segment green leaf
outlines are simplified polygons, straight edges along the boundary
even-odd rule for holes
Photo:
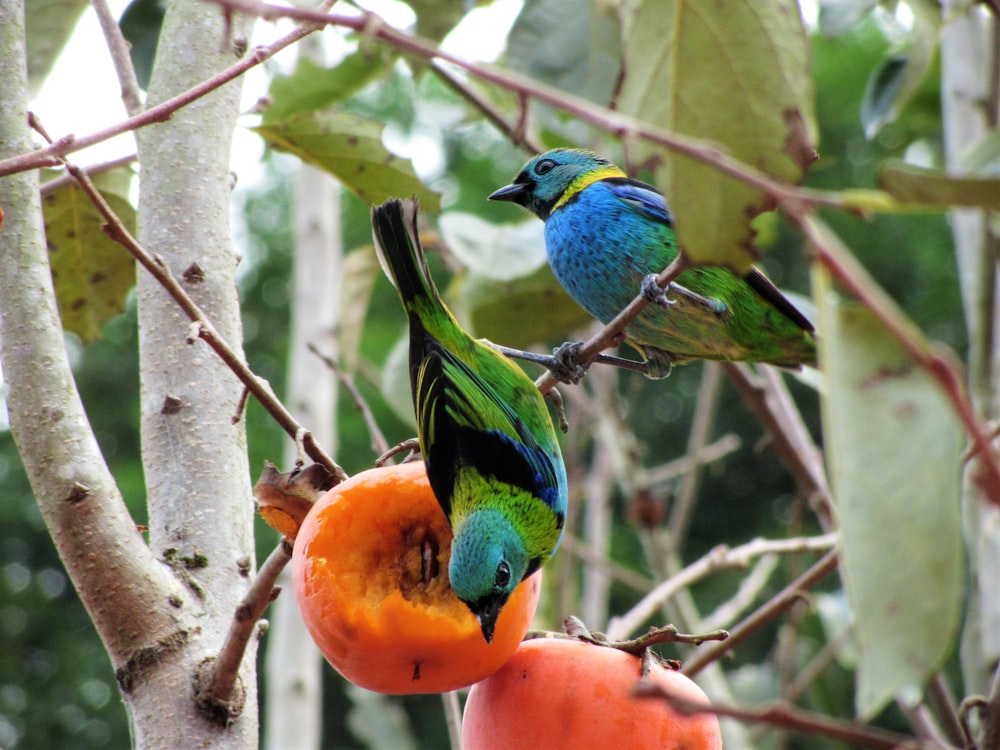
[[[513,280],[530,274],[546,263],[544,224],[534,219],[522,222],[499,225],[488,222],[475,215],[461,212],[446,212],[438,218],[438,228],[447,247],[463,265],[471,271],[487,278],[503,281]]]
[[[888,161],[881,166],[878,173],[878,181],[881,187],[899,201],[919,205],[946,207],[956,205],[996,210],[1000,209],[1000,179],[963,178],[951,177],[938,170],[914,166],[900,161]]]
[[[907,72],[908,58],[905,54],[896,54],[888,57],[873,71],[866,86],[860,112],[861,120],[866,135],[870,140],[886,124],[894,120],[900,110],[901,93]]]
[[[716,142],[734,157],[784,181],[799,183],[815,156],[816,125],[814,119],[809,40],[795,0],[733,1],[720,13],[712,5],[692,0],[640,0],[621,7],[623,67],[617,105],[620,110],[665,129]],[[664,149],[640,145],[631,151],[635,161],[652,167],[656,184],[664,188],[675,216],[680,242],[688,256],[696,262],[722,264],[744,272],[756,257],[751,220],[769,206],[765,194],[705,164]]]
[[[148,87],[165,11],[164,3],[159,0],[132,0],[123,13],[119,22],[122,32],[129,44],[129,52],[139,85],[144,89]]]
[[[600,104],[606,104],[610,99],[619,70],[620,44],[611,5],[591,0],[535,0],[524,4],[508,36],[506,55],[507,65],[513,70],[546,82],[563,90],[589,99]]]
[[[879,0],[821,0],[819,7],[819,27],[823,35],[829,38],[836,37],[849,32],[879,4]]]
[[[263,122],[267,124],[283,121],[298,113],[324,109],[353,95],[370,82],[380,77],[392,66],[395,56],[394,51],[382,46],[371,46],[349,55],[333,68],[323,67],[304,57],[299,58],[295,70],[291,75],[274,77],[269,88],[270,105],[262,112]]]
[[[911,0],[908,5],[913,13],[914,20],[910,45],[904,53],[890,55],[873,72],[868,81],[861,106],[861,120],[867,138],[871,139],[886,125],[894,121],[912,98],[931,69],[938,43],[941,18],[940,7],[929,0]]]
[[[814,285],[820,312],[820,361],[826,384],[822,407],[824,440],[841,534],[840,567],[854,618],[859,657],[855,708],[863,718],[872,717],[896,695],[914,703],[928,677],[937,671],[953,650],[961,622],[964,566],[959,499],[963,434],[953,410],[933,378],[915,363],[866,306],[839,297],[822,271],[817,271]]]
[[[570,332],[594,320],[562,289],[547,264],[528,276],[509,281],[498,281],[475,274],[467,275],[451,289],[454,311],[460,320],[467,321],[469,329],[477,336],[511,347],[524,349],[541,342],[565,340]]]
[[[290,153],[332,175],[364,201],[371,204],[381,203],[391,197],[417,196],[423,209],[432,212],[439,211],[440,197],[424,185],[416,176],[411,162],[391,154],[381,141],[383,125],[359,116],[340,112],[303,112],[282,121],[265,124],[252,129],[264,138],[272,148]]]
[[[104,219],[84,192],[73,183],[43,197],[43,208],[48,249],[57,299],[64,328],[76,334],[86,343],[99,338],[104,324],[123,310],[127,296],[135,282],[135,263],[131,255],[103,231]],[[123,169],[94,176],[94,181],[111,207],[130,231],[134,231],[135,211],[127,198],[131,170]]]
[[[52,68],[53,64],[67,43],[84,11],[90,6],[87,0],[28,0],[25,4],[25,23],[29,85],[32,95],[37,94]]]

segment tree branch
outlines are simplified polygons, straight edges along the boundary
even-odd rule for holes
[[[983,496],[1000,509],[1000,459],[993,447],[989,432],[978,418],[974,407],[967,395],[955,360],[941,348],[925,341],[924,337],[895,303],[874,280],[836,236],[818,217],[792,214],[792,218],[812,246],[818,260],[847,291],[867,305],[882,324],[900,343],[911,357],[936,380],[969,434],[979,459],[979,465],[972,476]]]
[[[749,364],[725,362],[722,366],[730,380],[736,387],[744,402],[761,422],[769,436],[775,453],[795,480],[801,496],[809,500],[817,513],[824,529],[834,529],[832,500],[821,453],[814,443],[781,377],[775,368],[763,365],[755,372]]]
[[[342,370],[335,360],[320,352],[314,344],[310,343],[306,347],[327,366],[347,392],[356,408],[362,416],[369,432],[372,449],[376,457],[384,455],[390,447],[379,426],[370,407],[350,376]]]
[[[111,11],[106,0],[91,0],[101,26],[122,91],[122,97],[126,112],[129,116],[138,114],[141,109],[141,94],[134,67],[131,60],[129,49],[129,44],[125,38],[117,21]]]
[[[747,618],[739,625],[731,630],[730,637],[727,641],[697,651],[691,658],[686,661],[681,671],[691,678],[709,664],[737,646],[762,626],[782,613],[800,599],[802,595],[837,568],[837,552],[834,548],[810,568]]]
[[[117,670],[126,669],[139,653],[155,653],[159,644],[182,644],[197,627],[183,607],[189,602],[185,590],[156,559],[138,531],[106,463],[84,409],[68,360],[46,247],[37,172],[0,179],[0,203],[6,211],[0,243],[0,356],[12,433],[38,506],[67,572]],[[28,126],[22,3],[0,3],[0,80],[4,80],[4,106],[0,108],[0,155],[31,149],[32,136]]]
[[[642,311],[650,302],[641,292],[614,318],[605,325],[578,349],[577,354],[580,364],[585,365],[601,352],[619,343],[623,331]],[[670,284],[686,267],[686,260],[682,253],[678,255],[656,278],[656,283],[662,289],[668,288]],[[557,380],[551,372],[546,372],[534,382],[543,395],[556,386]]]
[[[242,711],[245,694],[238,682],[238,674],[247,646],[262,614],[268,605],[276,599],[281,589],[275,585],[279,575],[291,558],[292,548],[288,540],[282,539],[258,571],[253,583],[238,606],[224,642],[217,655],[204,660],[199,668],[195,698],[200,711],[214,721],[227,725],[237,718]]]
[[[314,439],[311,433],[300,425],[275,395],[266,381],[256,376],[216,330],[205,314],[173,276],[161,259],[151,257],[131,234],[84,171],[60,157],[70,173],[98,209],[107,223],[106,230],[110,236],[122,245],[162,286],[192,321],[189,331],[189,343],[198,338],[202,338],[261,404],[289,436],[301,442],[308,456],[314,461],[321,464],[339,481],[346,479],[347,474]]]
[[[31,149],[30,144],[18,155],[0,160],[0,177],[28,170],[59,165],[61,157],[105,141],[122,134],[168,120],[180,109],[207,95],[240,76],[248,70],[264,62],[285,48],[326,25],[314,22],[304,24],[270,45],[255,49],[237,63],[185,91],[116,124],[82,137],[70,134],[57,139],[43,149]]]
[[[867,747],[882,750],[916,750],[921,747],[915,738],[879,728],[833,719],[824,715],[807,711],[785,704],[774,704],[752,711],[715,703],[707,703],[690,699],[665,690],[650,681],[638,683],[637,694],[641,696],[666,700],[673,708],[686,714],[710,713],[751,723],[765,723],[775,728],[834,739],[849,743],[851,747]]]
[[[823,536],[778,540],[757,539],[735,548],[719,545],[701,558],[669,578],[650,592],[623,616],[612,619],[608,629],[609,637],[620,639],[635,631],[659,609],[671,597],[678,591],[689,586],[716,571],[734,567],[746,567],[753,558],[768,554],[788,554],[810,551],[829,550],[836,542],[836,534],[828,534]]]

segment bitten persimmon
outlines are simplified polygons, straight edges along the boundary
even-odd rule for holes
[[[517,588],[500,614],[492,643],[486,643],[477,619],[449,587],[448,572],[452,535],[446,519],[430,487],[422,461],[367,470],[334,487],[313,505],[297,534],[291,561],[295,599],[309,632],[330,664],[348,680],[367,689],[389,694],[436,693],[467,686],[492,674],[504,664],[520,643],[533,617],[540,591],[539,573],[528,578]]]
[[[615,649],[569,639],[539,638],[523,642],[503,668],[471,689],[463,715],[462,750],[512,750],[532,747],[558,750],[719,750],[722,746],[719,724],[714,714],[681,715],[661,699],[636,697],[634,692],[640,678],[640,658]],[[686,676],[655,663],[648,677],[662,689],[689,699],[708,703],[704,692]]]

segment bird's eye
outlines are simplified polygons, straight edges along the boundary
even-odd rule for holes
[[[540,160],[536,165],[535,170],[536,174],[543,175],[551,171],[556,165],[555,161],[549,158]]]
[[[495,586],[500,589],[506,588],[510,581],[510,569],[507,563],[502,560],[497,566],[495,578]]]

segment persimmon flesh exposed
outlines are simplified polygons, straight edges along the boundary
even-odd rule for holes
[[[711,714],[681,715],[660,698],[635,696],[634,691],[640,679],[640,658],[615,649],[570,639],[540,638],[523,642],[509,661],[495,674],[472,687],[465,707],[461,742],[463,750],[519,750],[526,747],[553,750],[718,750],[723,748],[718,720]],[[695,701],[708,703],[705,693],[691,680],[678,672],[654,663],[648,678],[665,691]]]
[[[447,574],[452,534],[444,515],[431,490],[422,461],[367,470],[334,487],[313,505],[297,534],[292,559],[293,586],[296,600],[310,634],[332,666],[351,682],[371,690],[389,694],[436,693],[467,686],[492,674],[511,656],[526,632],[538,602],[541,578],[537,573],[521,583],[502,610],[492,643],[487,644],[475,616],[451,589]]]

